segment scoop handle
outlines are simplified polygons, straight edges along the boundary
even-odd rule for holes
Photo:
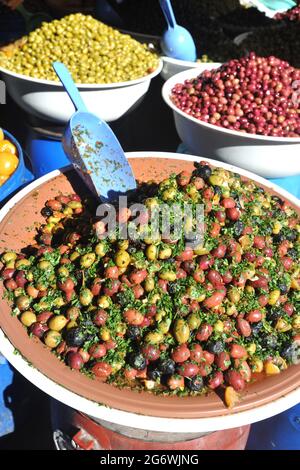
[[[66,66],[62,63],[58,62],[53,62],[52,66],[65,89],[74,105],[77,111],[86,112],[88,111],[86,106],[82,99],[69,71]]]
[[[174,13],[170,0],[158,0],[160,1],[160,5],[166,20],[168,27],[174,28],[177,25]]]

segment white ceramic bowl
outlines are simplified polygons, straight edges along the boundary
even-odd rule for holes
[[[210,70],[219,67],[222,63],[209,63],[193,62],[176,59],[170,58],[171,57],[162,56],[163,63],[163,67],[161,73],[162,79],[167,80],[176,74],[189,69],[197,68],[197,73],[200,73],[205,70]]]
[[[300,397],[300,388],[296,389],[267,404],[259,406],[240,412],[234,412],[220,416],[197,419],[182,419],[154,417],[117,410],[85,398],[71,391],[52,380],[34,367],[20,354],[16,354],[13,345],[0,328],[0,351],[15,368],[26,378],[46,393],[61,402],[95,418],[126,426],[130,423],[131,427],[153,431],[179,433],[208,432],[238,427],[262,420],[278,414],[299,403]],[[218,165],[228,170],[247,177],[273,190],[294,205],[300,207],[299,200],[273,183],[265,180],[249,172],[236,167],[207,159],[213,165]],[[7,215],[12,207],[28,195],[31,191],[36,190],[44,183],[54,178],[60,174],[61,170],[55,170],[30,184],[13,197],[0,211],[0,221]],[[187,155],[147,151],[149,152],[136,152],[126,154],[130,158],[141,158],[150,157],[177,160],[200,161],[202,158]]]
[[[15,73],[7,70],[0,67],[0,71],[5,82],[8,92],[17,104],[28,113],[45,120],[53,121],[65,124],[74,112],[74,108],[68,96],[59,82],[37,79]],[[78,84],[79,91],[89,111],[97,115],[101,118],[108,122],[117,120],[138,104],[149,89],[151,79],[158,75],[161,71],[163,65],[161,60],[156,70],[152,73],[146,76],[132,81],[110,84]]]
[[[300,138],[279,138],[241,133],[237,131],[233,131],[206,123],[188,115],[176,107],[172,102],[170,98],[171,92],[176,83],[182,83],[187,79],[195,78],[198,74],[198,70],[194,68],[180,73],[170,78],[164,85],[162,91],[163,98],[167,104],[173,111],[176,129],[181,139],[189,151],[194,154],[209,158],[214,158],[243,168],[268,178],[277,178],[300,174]]]

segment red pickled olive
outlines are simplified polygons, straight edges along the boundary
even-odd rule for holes
[[[251,327],[248,321],[243,318],[238,318],[237,321],[237,327],[238,331],[241,335],[245,337],[249,337],[250,336],[252,332]]]
[[[213,332],[213,326],[207,323],[205,324],[203,324],[199,329],[196,335],[196,339],[199,341],[207,341]]]
[[[217,367],[223,371],[227,370],[230,367],[231,363],[230,355],[226,352],[224,351],[215,356],[215,363],[217,366]]]
[[[133,286],[132,290],[136,299],[138,299],[142,297],[144,293],[144,290],[142,286],[140,285],[135,285],[137,286]]]
[[[168,281],[161,279],[158,280],[158,285],[162,290],[164,292],[168,292]]]
[[[213,221],[212,226],[210,230],[210,236],[213,238],[217,238],[220,232],[221,228],[220,224],[216,222],[214,222]]]
[[[127,380],[131,380],[135,379],[135,378],[137,374],[137,370],[133,368],[125,368],[124,375]]]
[[[214,354],[209,352],[210,351],[203,350],[203,357],[205,364],[212,365],[214,362],[215,356]]]
[[[118,279],[114,279],[110,281],[110,285],[103,288],[103,291],[104,295],[110,296],[110,297],[117,293],[119,290],[121,283]]]
[[[131,215],[131,210],[129,208],[125,207],[124,207],[120,209],[118,214],[117,217],[117,221],[122,224],[123,223],[125,223],[130,219]]]
[[[95,359],[101,358],[105,356],[107,352],[104,344],[95,344],[91,346],[88,351],[91,357]]]
[[[227,217],[228,218],[233,221],[235,221],[239,219],[241,215],[241,213],[239,209],[235,208],[228,208],[230,209],[226,209],[226,213]]]
[[[252,234],[253,232],[253,228],[248,226],[246,227],[245,227],[243,231],[243,235]]]
[[[77,352],[68,352],[67,357],[67,363],[72,369],[79,370],[81,369],[84,363],[82,356]]]
[[[194,300],[190,303],[189,311],[190,309],[190,312],[198,312],[200,310],[200,306],[198,301]]]
[[[213,368],[205,363],[198,365],[199,373],[202,377],[207,377],[211,372]]]
[[[211,255],[216,258],[221,259],[225,256],[227,248],[226,245],[222,244],[219,245],[219,246],[212,250]]]
[[[151,317],[150,318],[155,316],[157,312],[157,307],[154,305],[150,305],[148,308],[147,313],[147,317]]]
[[[148,327],[152,322],[150,318],[146,316],[145,316],[143,321],[140,325],[141,328]]]
[[[230,320],[224,320],[223,323],[224,333],[228,334],[231,333],[233,326],[232,321]]]
[[[95,278],[91,287],[91,291],[93,295],[94,296],[98,296],[100,294],[102,286],[102,282],[101,278]]]
[[[210,268],[214,263],[214,259],[212,256],[202,255],[199,259],[199,268],[202,270],[206,270]]]
[[[206,200],[204,207],[205,207],[204,209],[204,213],[205,215],[210,213],[212,211],[212,207],[213,207],[212,201],[208,200]]]
[[[200,283],[204,283],[205,279],[205,275],[202,269],[198,269],[194,272],[193,277],[193,278],[196,282]]]
[[[250,262],[251,263],[252,263],[256,260],[256,256],[255,253],[250,252],[246,252],[245,254],[244,252],[243,258]]]
[[[106,224],[102,221],[100,220],[96,222],[93,227],[98,237],[100,237],[106,233]],[[70,242],[72,243],[71,240]]]
[[[61,266],[62,265],[69,264],[71,263],[71,260],[70,259],[66,257],[62,257],[60,261]]]
[[[119,275],[119,270],[117,266],[111,266],[106,268],[104,274],[105,278],[114,279],[118,279]]]
[[[227,251],[229,256],[231,257],[236,253],[238,245],[237,241],[233,239],[230,239],[228,242]]]
[[[66,205],[67,204],[70,202],[70,198],[66,196],[62,195],[58,196],[56,198],[57,202],[58,201],[62,204]]]
[[[233,277],[230,271],[226,271],[222,277],[223,281],[223,283],[228,284],[232,281]]]
[[[28,282],[25,276],[25,272],[21,270],[20,272],[19,270],[15,276],[15,280],[17,284],[17,286],[23,288],[26,284]]]
[[[56,347],[55,351],[60,355],[64,354],[66,352],[67,346],[65,341],[63,341]]]
[[[215,216],[217,220],[221,223],[225,222],[226,218],[226,214],[225,211],[219,210],[215,212]]]
[[[294,307],[293,304],[287,302],[283,305],[283,309],[288,316],[289,316],[293,315],[294,311]]]
[[[264,236],[256,235],[253,240],[253,246],[258,249],[262,250],[266,245]]]
[[[37,322],[43,323],[47,323],[50,318],[54,315],[53,312],[49,311],[44,311],[37,315]]]
[[[75,293],[73,289],[72,291],[68,291],[64,293],[65,299],[68,304],[72,299]]]
[[[208,385],[210,389],[215,389],[222,385],[224,381],[223,373],[220,371],[216,371],[216,373],[215,371],[210,379],[209,378]]]
[[[65,252],[69,251],[69,247],[66,245],[62,245],[59,247],[59,251],[61,255],[67,253]]]
[[[135,309],[131,308],[123,312],[123,317],[127,324],[138,326],[141,325],[144,319],[144,317],[142,313]]]
[[[93,318],[93,323],[97,326],[102,326],[106,323],[108,316],[107,312],[103,309],[98,309],[94,315]]]
[[[203,189],[203,188],[205,184],[204,180],[200,177],[196,177],[192,179],[194,180],[192,181],[194,186],[195,186],[197,190],[199,190]]]
[[[236,369],[238,369],[239,372],[241,376],[246,382],[250,382],[252,376],[252,372],[247,362],[248,361],[237,359],[234,360],[234,365]]]
[[[142,379],[147,379],[147,366],[145,369],[141,370],[137,370],[137,372],[136,377]]]
[[[185,344],[182,344],[174,349],[171,355],[172,359],[177,363],[182,363],[186,361],[190,358],[190,351]]]
[[[190,247],[186,247],[185,249],[180,255],[176,256],[176,260],[181,261],[189,261],[193,259],[194,253],[192,248]]]
[[[110,350],[115,349],[117,345],[116,341],[110,339],[110,340],[105,341],[104,344],[107,351]]]
[[[273,258],[274,253],[273,252],[272,248],[268,247],[267,246],[264,250],[264,255],[269,258]]]
[[[136,221],[137,223],[141,225],[145,225],[149,220],[150,216],[148,211],[144,210],[145,211],[141,211]]]
[[[217,270],[213,269],[209,270],[206,277],[216,289],[219,289],[223,287],[223,280],[221,275]]]
[[[74,282],[71,278],[67,278],[65,281],[61,282],[61,281],[57,283],[59,289],[65,292],[72,291],[73,291],[75,286]]]
[[[71,194],[69,197],[70,199],[74,201],[81,202],[81,197],[77,194],[73,193],[75,194]]]
[[[208,200],[211,200],[214,196],[214,190],[210,187],[206,188],[202,193],[203,197]]]
[[[252,323],[256,323],[261,321],[262,319],[262,314],[260,310],[255,309],[247,313],[246,317],[245,317],[248,322]]]
[[[223,301],[226,294],[226,289],[221,290],[223,291],[217,291],[215,292],[203,302],[204,307],[208,309],[214,308],[220,305]]]
[[[225,198],[224,197],[221,201],[221,205],[226,209],[234,208],[236,205],[236,203],[234,199],[229,197]]]
[[[148,274],[146,269],[141,269],[143,270],[136,270],[131,273],[130,272],[129,279],[133,284],[139,284],[143,282],[146,278]]]
[[[235,370],[231,370],[227,372],[226,377],[227,382],[237,391],[242,391],[245,387],[245,380],[244,380],[239,372]]]
[[[46,202],[46,206],[50,208],[54,211],[61,211],[62,207],[62,205],[58,200],[52,199],[53,200],[49,200]]]
[[[10,279],[6,281],[5,281],[4,285],[7,290],[13,291],[18,288],[18,286],[15,280],[14,279]]]
[[[184,269],[178,268],[176,272],[176,278],[179,279],[183,279],[187,277],[187,273],[183,270]]]
[[[150,361],[154,361],[158,359],[160,356],[160,351],[156,346],[149,344],[150,345],[145,345],[142,349],[142,353],[144,357]]]
[[[184,377],[181,377],[173,375],[174,376],[170,376],[167,381],[167,384],[170,390],[176,390],[181,388],[183,389],[185,384],[184,381]]]
[[[2,276],[3,280],[8,280],[13,278],[15,271],[16,270],[9,268],[5,268],[7,269],[3,269],[1,273],[1,278]]]
[[[36,322],[30,326],[30,333],[31,333],[41,339],[43,336],[45,332],[49,330],[49,327],[45,324],[43,324],[39,322]]]
[[[255,266],[258,267],[259,267],[263,265],[265,261],[265,257],[261,255],[258,255],[255,262]]]
[[[80,348],[78,352],[81,356],[82,358],[84,363],[87,363],[90,359],[90,354],[82,348]]]
[[[129,280],[127,276],[124,273],[121,277],[121,282],[125,284],[129,287],[133,286],[132,285],[132,284]]]
[[[235,359],[240,359],[247,358],[248,355],[246,349],[242,346],[238,344],[232,344],[230,348],[230,356]]]
[[[283,256],[285,257],[282,257],[281,261],[283,265],[284,269],[288,271],[292,267],[293,263],[293,259],[289,257]]]
[[[195,343],[191,345],[190,346],[190,357],[191,361],[193,361],[197,363],[201,363],[203,358],[203,352],[202,348],[199,344]]]
[[[195,263],[192,261],[186,261],[182,263],[182,267],[186,273],[191,274],[195,271]]]
[[[178,367],[178,372],[181,376],[190,378],[196,376],[199,372],[199,367],[195,364],[191,362],[184,362],[183,364]]]
[[[190,180],[191,177],[189,172],[185,171],[181,171],[177,176],[177,181],[179,186],[187,186],[185,185],[189,184]]]
[[[250,281],[250,285],[255,288],[266,289],[268,289],[268,279],[266,277],[262,276],[258,276],[258,279],[256,280]]]
[[[278,250],[278,254],[280,258],[281,258],[285,257],[289,248],[289,241],[285,240],[279,245]]]
[[[102,379],[107,379],[107,378],[112,372],[112,366],[106,362],[102,361],[104,362],[97,362],[91,369],[95,376]]]
[[[262,307],[266,306],[268,304],[269,298],[266,294],[263,294],[258,297],[259,306],[260,305]]]

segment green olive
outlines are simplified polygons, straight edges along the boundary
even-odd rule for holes
[[[145,338],[145,342],[153,344],[158,344],[162,342],[164,337],[164,334],[160,331],[158,331],[148,332]]]
[[[83,255],[80,260],[80,265],[81,267],[86,269],[92,266],[96,259],[96,254],[94,253],[88,253],[84,255]]]
[[[25,259],[20,259],[15,262],[15,268],[19,270],[23,270],[28,268],[31,264],[30,261],[24,258]]]
[[[45,334],[44,339],[45,344],[50,348],[54,348],[58,346],[61,341],[62,338],[60,333],[56,331],[52,330],[48,330]]]
[[[104,257],[107,251],[107,249],[105,243],[101,242],[95,246],[95,251],[96,255],[102,258],[103,257]]]
[[[68,321],[68,319],[63,315],[56,315],[50,318],[48,325],[51,330],[57,331],[61,331],[66,325]]]
[[[81,289],[79,297],[80,302],[83,306],[87,306],[90,305],[93,299],[93,295],[89,288],[84,288],[82,289]]]
[[[149,276],[145,279],[144,286],[146,292],[150,292],[154,290],[155,286],[155,281],[153,277]]]
[[[163,271],[159,273],[159,278],[163,280],[170,281],[172,282],[176,280],[177,277],[175,272],[173,271]]]
[[[7,252],[2,255],[1,260],[3,263],[7,264],[8,262],[15,261],[17,257],[17,254],[13,252]]]
[[[172,249],[170,247],[166,247],[164,248],[159,251],[159,256],[158,254],[159,259],[164,260],[170,258],[172,255]]]
[[[46,271],[50,270],[52,267],[51,263],[49,261],[45,260],[41,260],[38,264],[38,268],[41,270]]]
[[[121,250],[116,253],[115,260],[117,266],[123,268],[123,267],[127,267],[129,264],[131,259],[129,254],[128,252],[124,250]]]
[[[190,328],[188,324],[182,319],[179,319],[175,321],[175,322],[173,330],[174,336],[178,343],[182,344],[187,342],[190,336]]]
[[[38,320],[37,319],[37,318],[33,311],[26,311],[24,312],[23,312],[20,318],[21,321],[23,325],[27,326],[25,327],[29,327]]]
[[[24,311],[28,310],[28,309],[30,305],[31,301],[29,297],[24,295],[21,295],[17,297],[16,301],[16,305],[20,311]]]
[[[198,314],[194,312],[188,315],[187,320],[188,325],[191,330],[195,330],[195,329],[199,328],[200,324],[201,324],[201,320],[199,314]]]

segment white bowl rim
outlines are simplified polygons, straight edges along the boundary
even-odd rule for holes
[[[107,84],[86,84],[76,83],[76,86],[80,89],[98,89],[112,89],[128,87],[133,86],[152,79],[160,73],[163,67],[163,62],[160,57],[158,60],[159,62],[157,67],[154,71],[147,75],[134,80],[127,81],[123,82],[118,82]],[[17,73],[10,70],[4,68],[0,66],[0,72],[18,79],[43,85],[54,86],[59,88],[63,88],[62,84],[59,82],[51,80],[40,79]]]
[[[52,397],[68,406],[96,418],[105,420],[117,424],[126,426],[130,423],[131,427],[152,431],[176,433],[213,432],[243,426],[269,418],[298,404],[300,399],[300,387],[293,391],[267,404],[241,412],[211,418],[191,419],[159,418],[117,410],[84,398],[58,384],[33,367],[21,355],[15,354],[14,347],[0,328],[0,351],[21,374],[36,386]],[[300,208],[300,200],[275,184],[253,173],[235,166],[207,158],[167,152],[144,151],[125,153],[130,158],[166,158],[193,161],[199,161],[204,160],[212,164],[240,174],[252,179],[256,182],[276,191],[289,201]],[[70,169],[70,166],[60,170],[55,170],[29,184],[8,201],[0,211],[0,220],[5,217],[13,206],[31,191],[53,178]]]
[[[161,58],[164,62],[169,63],[180,66],[190,66],[190,68],[194,68],[206,66],[211,66],[211,67],[215,66],[216,68],[222,65],[222,63],[218,62],[195,62],[187,61],[169,57],[167,56],[161,56]]]
[[[300,143],[300,137],[282,137],[264,136],[256,134],[243,133],[239,131],[231,130],[221,127],[216,126],[212,124],[201,121],[194,117],[189,115],[178,108],[173,103],[170,98],[172,88],[177,84],[183,82],[188,79],[196,78],[198,74],[197,68],[194,67],[184,71],[178,73],[169,78],[164,84],[162,88],[162,96],[167,105],[175,112],[189,120],[205,128],[233,136],[236,136],[240,138],[265,141],[266,142],[282,143],[291,144]]]

